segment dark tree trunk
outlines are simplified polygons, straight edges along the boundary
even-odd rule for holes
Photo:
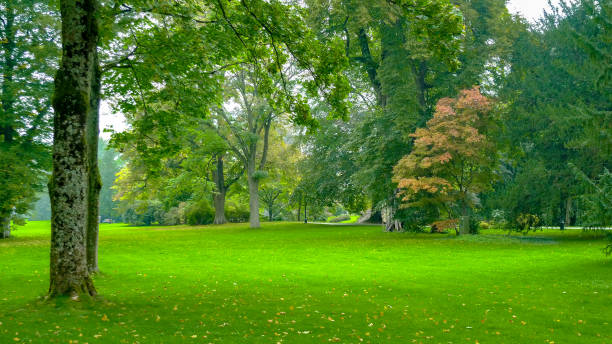
[[[572,199],[571,197],[567,197],[565,207],[565,225],[567,226],[571,225],[572,204]]]
[[[307,214],[307,203],[305,200],[304,205],[304,223],[306,224],[308,223]]]
[[[301,210],[302,202],[301,197],[298,201],[298,205],[297,220],[298,222],[301,221]]]
[[[222,155],[218,155],[217,158],[216,169],[213,173],[213,179],[217,188],[217,192],[213,195],[214,201],[215,215],[214,224],[223,224],[227,222],[224,210],[225,206],[226,190],[227,188],[225,184],[224,173],[224,164]]]
[[[95,273],[99,271],[98,262],[99,215],[99,207],[100,191],[102,186],[101,177],[99,172],[98,159],[99,116],[101,80],[101,72],[98,65],[97,51],[94,56],[94,69],[91,82],[90,107],[87,122],[87,131],[88,161],[89,165],[88,174],[88,201],[87,232],[87,265],[90,273]]]
[[[459,231],[456,235],[463,234],[469,234],[470,232],[469,226],[470,222],[469,210],[465,200],[463,201],[462,210],[462,214],[459,227]]]
[[[0,218],[0,239],[6,239],[10,237],[10,217],[4,217]]]
[[[53,97],[54,119],[53,170],[49,188],[52,210],[51,226],[50,277],[49,296],[70,295],[77,300],[80,295],[95,295],[96,292],[87,267],[86,236],[88,213],[89,168],[87,140],[87,127],[92,95],[92,79],[97,69],[95,58],[98,40],[97,14],[97,0],[62,0],[60,4],[62,23],[62,60],[55,78],[55,89]]]

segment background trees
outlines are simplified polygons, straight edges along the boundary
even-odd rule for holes
[[[0,1],[0,64],[2,76],[0,80],[0,164],[0,238],[10,235],[10,221],[18,222],[27,214],[36,198],[36,193],[42,190],[50,163],[49,147],[51,118],[51,105],[50,96],[53,90],[52,75],[57,66],[59,37],[57,15],[47,3],[29,0],[17,1]]]

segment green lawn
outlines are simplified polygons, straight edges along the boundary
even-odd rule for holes
[[[35,222],[14,232],[15,238],[0,241],[0,342],[77,343],[361,343],[612,343],[612,260],[601,253],[604,242],[601,238],[575,230],[565,231],[549,230],[524,237],[507,237],[498,233],[458,238],[444,235],[384,233],[376,226],[334,226],[285,223],[264,223],[262,229],[252,230],[245,225],[190,227],[129,227],[121,225],[103,225],[101,230],[100,257],[101,274],[94,279],[101,296],[95,303],[61,300],[45,303],[39,300],[48,286],[48,222]]]

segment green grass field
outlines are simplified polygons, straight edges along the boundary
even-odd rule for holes
[[[14,232],[14,238],[0,241],[0,343],[26,342],[49,343],[412,343],[612,343],[612,259],[602,255],[603,240],[595,235],[574,230],[563,232],[549,230],[522,237],[495,233],[457,238],[451,235],[384,233],[376,226],[334,226],[285,223],[264,223],[262,229],[252,230],[245,225],[190,227],[129,227],[122,225],[102,225],[100,237],[100,273],[94,281],[101,296],[94,302],[60,299],[53,302],[40,301],[48,286],[49,223],[34,222]]]

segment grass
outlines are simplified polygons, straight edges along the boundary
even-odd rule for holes
[[[75,302],[65,299],[49,302],[40,301],[48,286],[48,258],[49,226],[47,222],[33,222],[14,232],[15,238],[0,241],[0,343],[26,342],[45,343],[358,343],[612,343],[612,260],[602,255],[603,240],[594,234],[571,230],[564,232],[548,230],[525,237],[510,237],[496,233],[456,238],[451,235],[384,233],[376,226],[334,226],[287,223],[266,223],[262,229],[252,230],[245,225],[190,227],[131,227],[115,224],[101,226],[100,273],[94,281],[101,296],[94,302]]]
[[[326,222],[331,223],[356,223],[357,221],[360,217],[360,215],[348,215],[349,217],[349,219],[341,221],[336,221],[338,222],[332,221],[335,219],[342,216],[346,216],[345,215],[342,215],[338,216],[331,216],[327,217]]]

